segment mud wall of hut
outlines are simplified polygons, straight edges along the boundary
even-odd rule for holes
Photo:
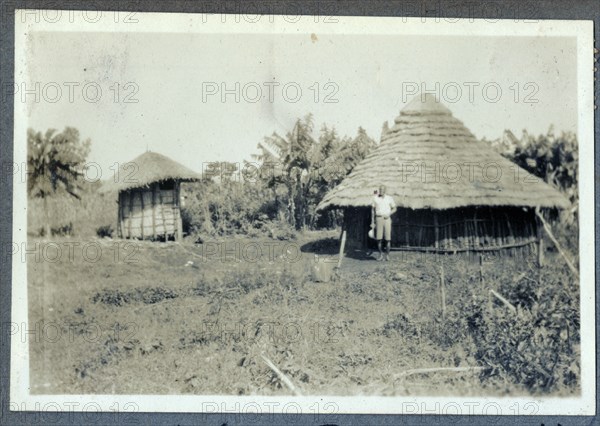
[[[447,252],[464,251],[496,250],[529,246],[539,239],[534,210],[512,207],[470,207],[445,210],[413,209],[399,209],[392,217],[392,248],[399,250],[414,250]],[[353,208],[345,210],[344,225],[347,232],[347,247],[352,248],[365,248],[374,242],[367,235],[371,221],[371,211],[367,208]]]
[[[178,181],[154,182],[147,187],[126,190],[119,193],[119,233],[122,238],[151,239],[181,239],[180,189],[180,185]]]

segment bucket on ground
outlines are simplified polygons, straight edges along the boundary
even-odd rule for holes
[[[337,259],[333,258],[328,258],[320,256],[315,256],[315,261],[312,266],[311,274],[313,282],[327,282],[331,281],[335,268],[337,264]]]

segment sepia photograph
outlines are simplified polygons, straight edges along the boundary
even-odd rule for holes
[[[4,250],[12,256],[11,409],[26,411],[50,401],[64,411],[74,399],[78,410],[115,411],[271,412],[325,414],[358,413],[531,415],[538,414],[587,415],[596,413],[595,359],[593,21],[435,20],[413,18],[17,10],[15,23],[14,158],[4,172],[13,184],[13,242]]]

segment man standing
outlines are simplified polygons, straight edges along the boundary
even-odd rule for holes
[[[386,195],[386,187],[382,184],[379,188],[379,192],[374,196],[372,204],[372,215],[371,228],[375,227],[376,231],[376,237],[379,253],[378,261],[384,260],[389,261],[389,254],[391,246],[391,216],[396,210],[396,206],[392,197]],[[386,252],[384,257],[382,243],[383,238],[386,242]]]

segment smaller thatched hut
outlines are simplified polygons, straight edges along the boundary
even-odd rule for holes
[[[105,191],[116,190],[118,194],[118,221],[117,234],[122,238],[148,239],[153,240],[162,239],[166,240],[173,239],[180,241],[183,235],[181,214],[180,210],[181,206],[180,183],[200,180],[201,176],[195,172],[176,162],[160,154],[152,152],[146,152],[133,160],[120,166],[116,185],[108,187]]]

